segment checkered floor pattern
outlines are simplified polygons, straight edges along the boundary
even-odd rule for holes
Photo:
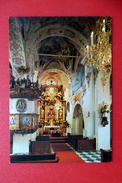
[[[99,151],[94,151],[96,152],[92,151],[85,151],[79,152],[75,151],[74,147],[73,149],[68,143],[67,145],[69,146],[70,146],[70,147],[79,157],[85,161],[85,162],[90,163],[95,162],[93,163],[97,162],[95,163],[100,163],[101,161],[101,152]]]
[[[100,151],[94,151],[96,152],[90,151],[85,151],[81,152],[76,152],[76,154],[80,157],[86,162],[90,163],[93,162],[100,163],[101,161],[101,155]]]

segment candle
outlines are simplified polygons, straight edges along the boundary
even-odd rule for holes
[[[105,19],[103,19],[103,29],[102,29],[105,33]]]
[[[86,46],[87,50],[87,57],[89,57],[89,45]]]
[[[92,30],[91,35],[91,45],[93,45],[93,36],[94,32]]]

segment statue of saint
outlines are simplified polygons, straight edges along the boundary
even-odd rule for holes
[[[63,110],[62,107],[59,111],[59,118],[63,119]]]
[[[12,75],[10,82],[10,88],[14,88],[16,84],[15,79],[14,75],[13,77]]]
[[[45,116],[44,106],[42,106],[40,110],[41,114],[41,118],[44,118]]]
[[[103,105],[105,106],[101,109],[102,118],[102,122],[101,122],[103,126],[106,126],[108,123],[108,119],[107,119],[109,111],[107,108],[107,105]]]
[[[50,126],[54,126],[53,121],[53,119],[50,119]]]
[[[27,79],[25,81],[25,88],[30,88],[31,86],[31,79],[30,81],[29,76],[27,76]]]

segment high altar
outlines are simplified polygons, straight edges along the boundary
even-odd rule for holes
[[[49,130],[50,128],[64,130],[62,131],[66,131],[66,101],[64,100],[63,91],[63,86],[61,85],[54,85],[51,83],[50,85],[42,86],[41,87],[41,99],[38,100],[39,118],[39,123],[43,128],[44,126],[44,130]]]

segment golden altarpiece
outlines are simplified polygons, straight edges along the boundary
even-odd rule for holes
[[[61,84],[60,86],[51,84],[49,85],[42,86],[43,90],[42,94],[41,95],[41,99],[38,100],[39,118],[39,123],[44,129],[44,131],[48,131],[50,128],[63,130],[65,133],[66,129],[66,101],[64,100],[63,93],[63,87]]]

